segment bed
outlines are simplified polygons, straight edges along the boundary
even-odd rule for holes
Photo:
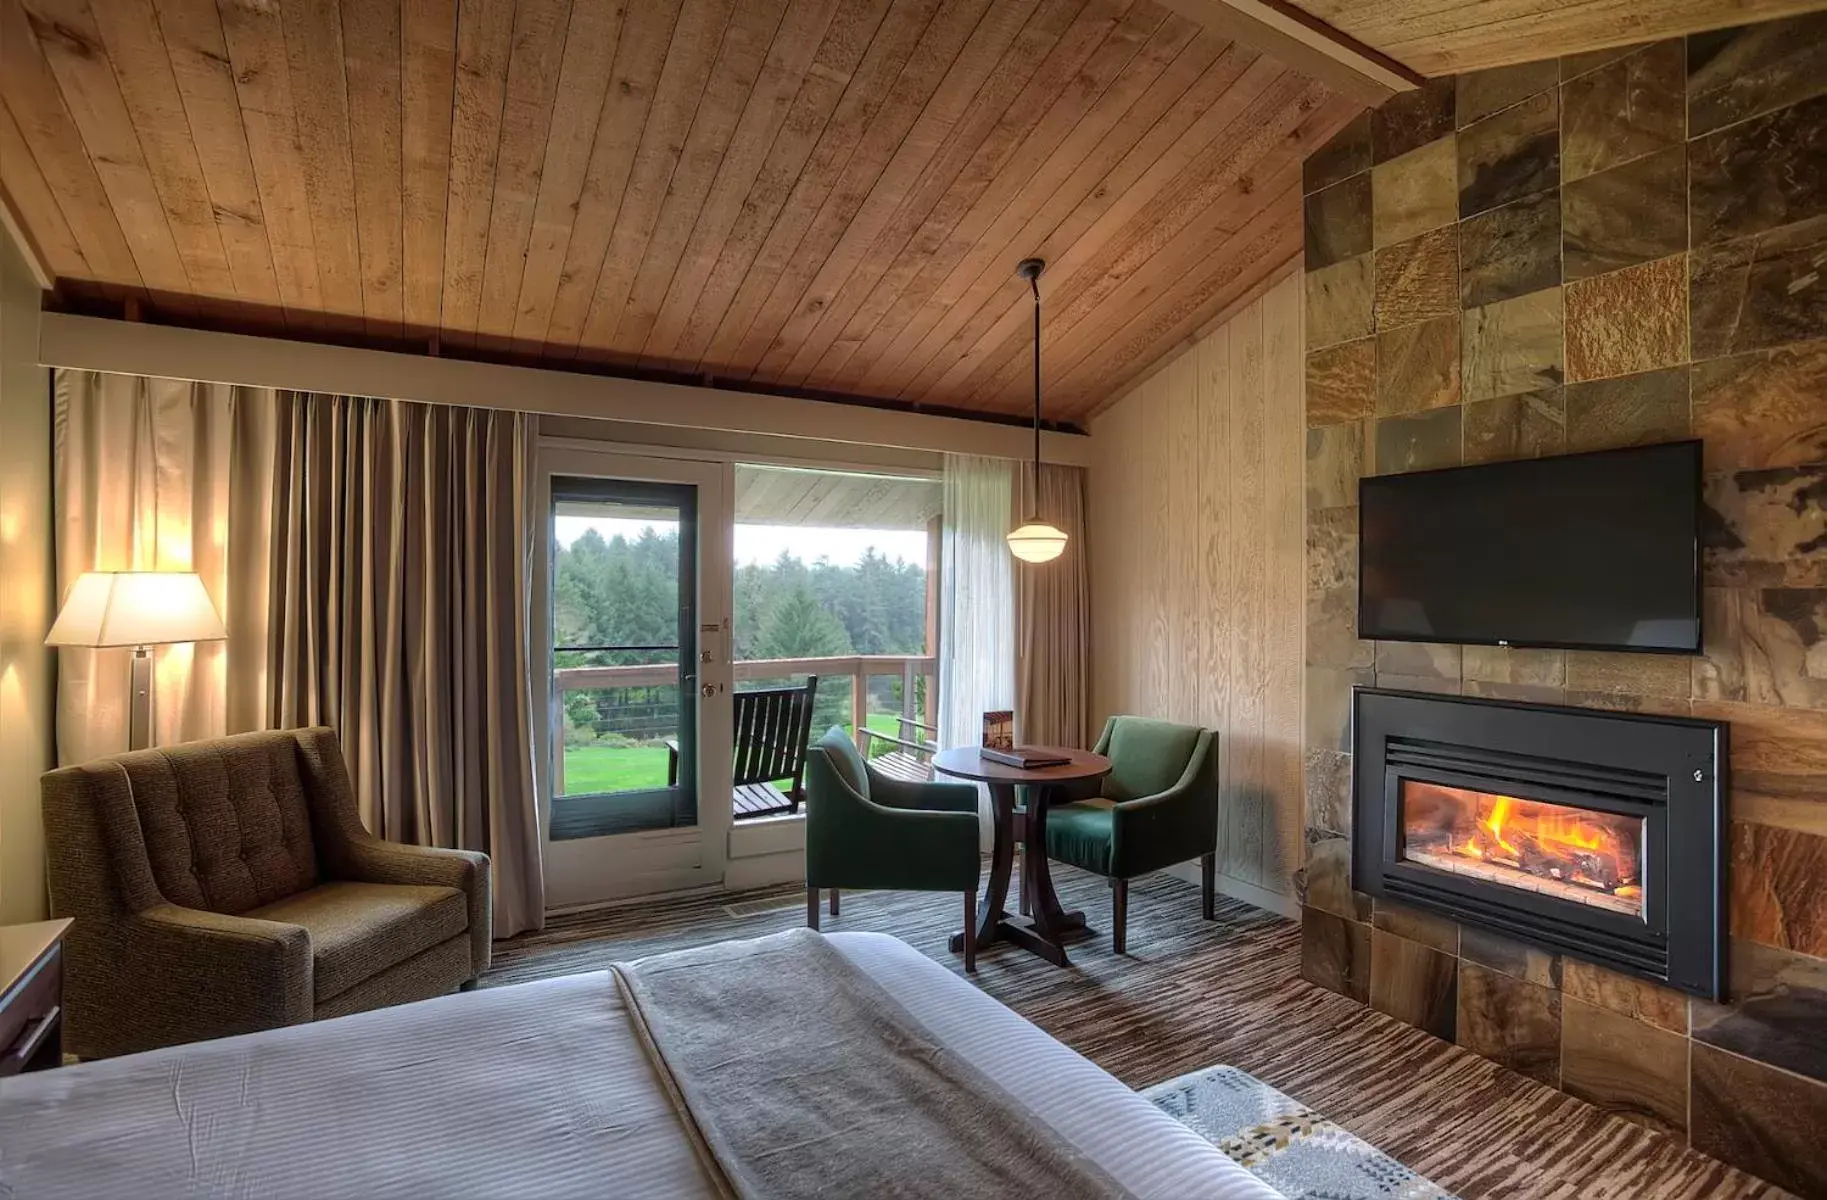
[[[458,995],[319,1023],[64,1068],[0,1083],[0,1194],[31,1198],[190,1195],[309,1196],[557,1196],[702,1197],[716,1194],[673,1102],[634,1029],[612,973],[598,972]],[[956,975],[890,936],[837,932],[828,944],[892,995],[937,1042],[973,1063],[1128,1192],[1144,1197],[1276,1200],[1276,1194],[1205,1141],[1085,1059]]]

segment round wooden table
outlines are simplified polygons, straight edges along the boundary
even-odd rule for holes
[[[1049,747],[1025,747],[1021,749],[1068,758],[1064,765],[1027,769],[1014,767],[983,758],[978,747],[962,747],[939,752],[932,761],[937,773],[988,784],[994,807],[994,836],[988,888],[979,903],[976,946],[980,949],[1000,939],[1010,941],[1060,966],[1068,965],[1063,935],[1086,926],[1083,912],[1063,912],[1052,882],[1046,850],[1046,821],[1051,789],[1062,784],[1101,777],[1111,771],[1110,759],[1087,751]],[[1015,788],[1029,788],[1022,854],[1023,888],[1032,909],[1031,924],[1017,924],[1004,909],[1011,876],[1015,834]],[[952,950],[962,950],[962,934],[953,937]]]

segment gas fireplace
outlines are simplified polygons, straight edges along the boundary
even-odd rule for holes
[[[1717,722],[1361,689],[1355,697],[1353,887],[1712,998],[1721,995],[1723,936],[1723,852],[1726,727]]]

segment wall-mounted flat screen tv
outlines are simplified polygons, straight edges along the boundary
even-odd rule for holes
[[[1697,654],[1701,648],[1700,571],[1701,442],[1693,441],[1370,478],[1360,481],[1359,637],[1372,639]]]

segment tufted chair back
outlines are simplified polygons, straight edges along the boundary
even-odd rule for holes
[[[184,907],[237,915],[315,886],[320,880],[306,787],[300,772],[297,736],[289,730],[239,735],[118,756],[111,759],[127,777],[153,877],[164,899]]]

